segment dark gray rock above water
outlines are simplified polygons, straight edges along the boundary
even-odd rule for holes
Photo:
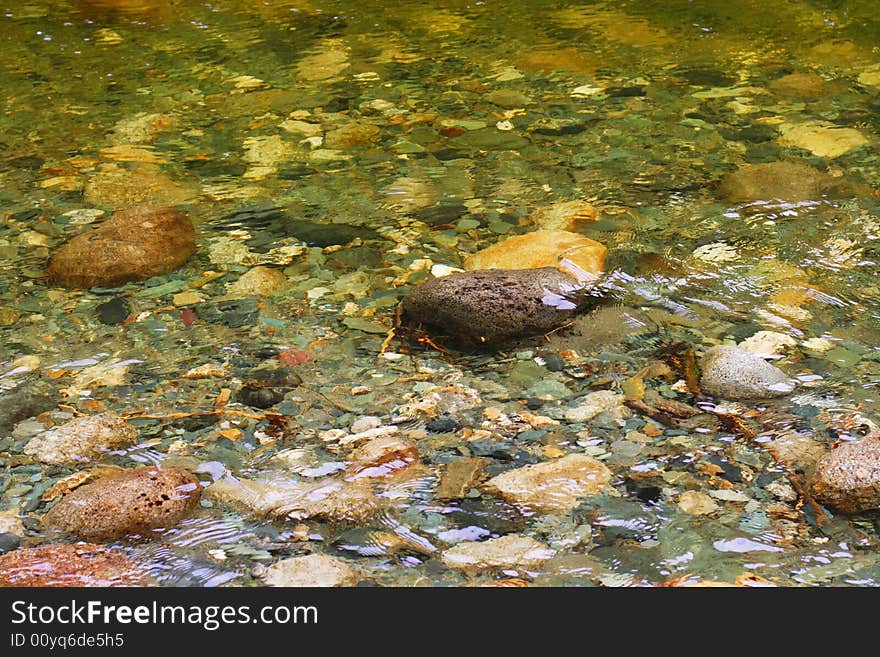
[[[782,371],[755,354],[735,346],[717,346],[708,350],[702,358],[700,364],[702,372],[701,386],[705,392],[714,396],[732,400],[780,397],[789,393],[795,388],[795,382]]]
[[[880,438],[873,436],[854,442],[846,442],[841,444],[819,460],[809,482],[812,493],[819,502],[835,511],[842,513],[857,513],[880,508]]]
[[[554,268],[546,267],[537,269],[512,270],[498,269],[464,272],[430,280],[412,289],[403,302],[404,319],[409,323],[429,325],[437,328],[445,335],[493,340],[510,337],[540,334],[557,328],[574,317],[579,309],[579,302],[573,298],[579,283]]]

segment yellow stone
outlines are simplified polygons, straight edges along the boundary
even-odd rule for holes
[[[547,207],[538,209],[530,214],[529,219],[539,228],[543,230],[554,230],[573,231],[588,223],[594,222],[597,217],[596,209],[589,203],[581,200],[559,202]]]
[[[582,281],[591,280],[603,272],[607,250],[604,245],[582,235],[565,231],[551,230],[542,230],[518,236],[510,237],[465,259],[464,267],[468,270],[503,269],[532,269],[546,267],[553,267]]]
[[[810,122],[797,125],[781,126],[782,135],[779,140],[781,145],[802,148],[820,157],[835,158],[868,143],[866,138],[860,131],[850,128],[843,128],[821,122]]]
[[[199,303],[204,300],[204,297],[195,291],[186,291],[173,295],[172,299],[173,305],[178,307],[183,306],[187,306]]]

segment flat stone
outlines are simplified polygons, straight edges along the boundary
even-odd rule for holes
[[[811,122],[797,125],[780,125],[782,135],[778,142],[784,146],[791,146],[807,150],[819,157],[833,159],[869,143],[867,138],[859,130],[818,122]]]
[[[442,553],[442,561],[450,568],[472,571],[495,568],[535,567],[555,556],[555,551],[546,545],[526,536],[509,534],[498,538],[480,542],[468,541],[460,543]]]
[[[479,477],[486,460],[481,458],[460,458],[447,464],[441,477],[436,495],[436,499],[463,499],[478,482]]]
[[[566,409],[563,417],[570,422],[587,422],[603,412],[609,412],[615,419],[619,419],[627,415],[626,407],[623,405],[624,395],[610,391],[603,390],[590,393],[584,396],[575,407]]]
[[[697,491],[685,491],[679,496],[678,505],[681,510],[690,515],[705,515],[710,514],[718,510],[718,504],[707,494]]]
[[[842,179],[831,176],[802,161],[782,161],[742,166],[736,171],[728,174],[721,180],[718,191],[721,196],[734,203],[779,200],[789,202],[820,200],[825,197],[834,198],[852,196],[856,193],[856,186],[851,185]]]
[[[270,565],[261,577],[267,585],[278,587],[331,587],[352,586],[356,584],[361,577],[359,571],[344,561],[330,556],[318,554],[288,558]]]
[[[109,413],[102,413],[96,415],[79,417],[52,429],[44,431],[33,437],[25,446],[23,451],[38,461],[54,465],[75,465],[94,460],[110,451],[130,446],[137,440],[137,431],[125,420]]]
[[[78,543],[49,545],[31,548],[19,549],[0,556],[0,587],[112,587],[147,586],[153,583],[145,568],[132,559],[101,545]]]
[[[484,486],[486,490],[501,497],[526,512],[559,513],[566,513],[578,505],[582,496],[608,491],[612,472],[601,462],[584,454],[573,454],[556,460],[527,466],[507,471],[489,480]]]

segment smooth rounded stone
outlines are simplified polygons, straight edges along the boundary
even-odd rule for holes
[[[498,538],[480,542],[476,541],[464,541],[443,552],[441,558],[444,564],[451,568],[469,571],[476,571],[491,568],[535,567],[555,556],[554,550],[530,537],[514,534],[509,534]]]
[[[579,303],[574,297],[579,285],[574,279],[552,268],[546,267],[538,269],[510,270],[498,269],[456,273],[440,278],[430,280],[412,289],[403,301],[403,312],[407,322],[434,326],[447,334],[459,337],[469,337],[488,341],[518,336],[546,333],[560,326],[575,316]]]
[[[708,350],[699,362],[702,371],[701,386],[704,391],[714,396],[732,400],[780,397],[789,394],[795,389],[796,382],[778,368],[768,363],[758,355],[735,346],[717,346]]]
[[[380,130],[378,126],[364,123],[353,123],[327,132],[324,138],[323,147],[331,149],[341,149],[368,145],[377,141],[380,136]]]
[[[74,465],[93,460],[109,451],[132,445],[138,437],[137,431],[125,420],[108,412],[95,415],[79,417],[57,427],[42,432],[30,439],[23,449],[24,453],[41,462],[56,465]]]
[[[271,296],[282,290],[288,283],[286,276],[280,271],[271,267],[257,266],[246,272],[237,280],[227,287],[227,295],[233,298],[251,296]]]
[[[576,406],[566,409],[564,413],[565,419],[570,422],[586,422],[592,420],[601,413],[607,412],[615,419],[621,419],[629,413],[623,403],[625,398],[622,394],[607,390],[600,390],[588,394],[579,400]]]
[[[809,486],[814,497],[824,505],[839,513],[858,513],[880,508],[880,437],[872,436],[853,442],[844,442],[820,459],[809,479]]]
[[[745,165],[723,177],[717,190],[720,196],[733,203],[777,200],[792,202],[819,200],[825,196],[833,198],[855,195],[856,187],[843,179],[831,176],[802,161],[781,161],[769,163]]]
[[[108,301],[98,305],[96,308],[99,320],[102,323],[110,325],[122,323],[127,319],[131,312],[130,306],[124,298],[120,297],[116,297]]]
[[[198,187],[175,181],[162,173],[155,164],[140,165],[134,168],[127,168],[111,162],[99,166],[96,172],[89,177],[84,186],[83,199],[86,204],[121,209],[144,203],[159,205],[175,205],[190,202],[199,195]]]
[[[72,544],[57,544],[16,550],[0,556],[0,587],[114,587],[147,586],[153,583],[145,568],[133,560],[104,546],[85,543]]]
[[[483,487],[491,493],[497,495],[526,512],[565,513],[577,507],[582,496],[609,491],[612,473],[602,462],[583,454],[572,454],[559,459],[509,470],[487,481]]]
[[[116,213],[109,219],[98,226],[74,237],[55,252],[49,261],[47,272],[52,282],[66,287],[81,288],[96,286],[113,287],[132,281],[138,281],[169,272],[183,265],[196,250],[196,230],[187,215],[172,208],[155,208],[141,206]]]
[[[527,234],[509,237],[466,258],[463,265],[466,270],[508,269],[513,270],[553,267],[582,281],[592,281],[603,273],[607,249],[604,245],[582,235],[562,230],[539,230]]]
[[[188,471],[176,468],[142,467],[110,475],[76,489],[67,495],[43,516],[43,524],[89,541],[109,541],[131,535],[149,537],[155,529],[173,527],[197,507],[201,492],[199,480]]]
[[[21,538],[17,533],[0,533],[0,554],[7,553],[17,549],[20,546]]]
[[[359,571],[341,559],[319,554],[287,558],[268,567],[261,577],[267,585],[278,587],[331,587],[354,586],[361,578]]]

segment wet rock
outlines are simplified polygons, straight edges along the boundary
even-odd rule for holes
[[[436,496],[439,499],[463,499],[473,487],[477,484],[486,461],[481,458],[460,458],[449,463],[441,476]]]
[[[515,270],[553,267],[582,281],[592,280],[603,272],[607,250],[605,246],[580,234],[559,230],[539,230],[527,234],[511,237],[465,258],[464,268],[471,271],[492,269]]]
[[[262,266],[257,266],[246,272],[236,281],[227,287],[227,295],[233,298],[249,296],[271,296],[282,290],[287,284],[287,279],[281,271],[273,268]]]
[[[353,123],[327,132],[324,138],[323,147],[331,149],[341,149],[368,145],[377,141],[380,136],[380,130],[378,126],[370,124],[363,124]]]
[[[13,508],[6,511],[0,512],[0,533],[7,534],[13,534],[20,537],[24,536],[25,531],[24,526],[17,510]]]
[[[4,392],[0,397],[0,436],[7,435],[12,429],[14,425],[20,421],[37,415],[45,411],[55,408],[56,402],[47,385],[39,380],[25,383],[10,391]]]
[[[595,208],[588,202],[580,200],[559,202],[547,207],[540,208],[529,214],[529,220],[542,230],[551,231],[576,231],[591,223],[596,222],[597,214]]]
[[[857,513],[880,508],[880,436],[871,436],[858,441],[842,443],[818,461],[809,481],[811,492],[817,500],[834,511],[842,513]]]
[[[461,428],[461,424],[454,418],[446,416],[427,421],[424,428],[431,433],[449,433],[457,431]]]
[[[83,193],[83,199],[87,204],[120,209],[143,203],[148,203],[158,205],[174,205],[183,204],[193,200],[198,194],[198,188],[176,182],[160,172],[157,165],[140,165],[135,168],[126,168],[113,163],[102,165],[86,182]]]
[[[778,332],[770,331],[759,331],[743,341],[738,345],[740,348],[763,357],[772,356],[780,356],[793,347],[797,346],[797,341],[790,336]]]
[[[722,197],[733,203],[778,200],[792,202],[811,200],[818,200],[826,196],[832,198],[851,196],[855,193],[855,187],[844,180],[833,177],[801,161],[783,161],[763,164],[745,165],[736,171],[726,175],[721,181],[718,191]]]
[[[295,237],[311,246],[326,247],[336,245],[344,245],[358,238],[366,240],[380,238],[379,234],[369,228],[350,224],[330,223],[318,223],[305,220],[292,220],[283,222],[280,226],[285,235]]]
[[[511,534],[482,542],[468,541],[460,543],[442,553],[442,561],[450,568],[472,571],[495,568],[535,567],[554,556],[556,552],[546,545],[526,536]]]
[[[142,467],[105,477],[76,489],[67,495],[43,516],[45,525],[90,541],[109,541],[131,535],[150,536],[155,529],[173,527],[196,508],[200,495],[200,482],[190,472],[175,468]]]
[[[850,151],[861,147],[869,143],[865,135],[856,129],[843,127],[823,122],[816,121],[797,124],[783,124],[779,125],[782,135],[779,140],[780,145],[803,149],[809,151],[814,155],[825,158],[836,158]]]
[[[384,477],[417,461],[419,456],[415,447],[400,438],[395,434],[378,436],[353,450],[349,457],[352,462],[351,470],[354,479],[362,477]]]
[[[408,322],[433,326],[449,335],[482,339],[488,341],[516,336],[546,333],[568,321],[574,316],[579,303],[573,298],[578,285],[574,279],[550,267],[528,270],[492,270],[456,273],[424,283],[412,289],[403,301],[404,316]]]
[[[823,97],[831,92],[831,86],[826,80],[814,73],[806,72],[795,72],[776,79],[770,82],[767,87],[776,95],[805,100]]]
[[[133,560],[104,546],[85,543],[49,545],[16,550],[0,557],[0,587],[100,587],[147,586],[153,584],[145,569]]]
[[[311,518],[335,521],[364,521],[382,509],[383,500],[377,497],[378,488],[370,478],[361,478],[350,482],[339,479],[329,478],[316,482],[293,481],[287,472],[270,472],[263,472],[258,480],[228,477],[217,480],[204,491],[209,498],[227,506],[246,510],[258,516],[273,519],[306,520]]]
[[[231,328],[253,325],[258,319],[260,310],[257,301],[253,299],[236,299],[223,301],[200,303],[193,307],[197,317],[209,323],[218,323]]]
[[[131,312],[128,302],[123,297],[116,297],[108,301],[98,305],[96,309],[98,314],[99,322],[110,325],[122,323],[127,319]]]
[[[97,415],[78,417],[62,425],[36,435],[24,447],[24,453],[41,462],[56,465],[74,465],[94,460],[109,451],[132,445],[137,439],[137,431],[125,420],[109,413],[102,413]]]
[[[713,513],[719,508],[717,503],[707,494],[697,491],[685,491],[679,496],[678,503],[679,508],[684,512],[690,515],[705,515]]]
[[[812,468],[815,464],[825,453],[825,449],[823,445],[809,436],[791,431],[782,433],[766,445],[779,460],[798,469],[805,470]]]
[[[282,401],[286,393],[302,383],[301,377],[296,373],[285,368],[267,368],[257,369],[249,373],[243,385],[236,394],[236,401],[255,408],[266,409]]]
[[[510,89],[496,89],[487,94],[485,98],[488,102],[504,108],[523,108],[531,104],[532,100],[528,96],[521,92]]]
[[[345,561],[325,555],[312,554],[306,556],[294,557],[282,560],[268,567],[262,577],[267,585],[279,587],[330,587],[353,586],[361,579],[360,572]]]
[[[611,472],[602,462],[582,454],[573,454],[560,459],[510,470],[489,480],[485,485],[486,490],[501,497],[526,512],[536,511],[546,513],[566,513],[577,506],[582,496],[608,491],[611,477]]]
[[[624,395],[611,391],[603,390],[587,394],[573,407],[566,410],[564,416],[569,422],[587,422],[604,412],[608,412],[614,420],[626,417],[629,413],[624,405]]]
[[[21,540],[20,535],[13,533],[0,533],[0,555],[13,551],[19,548]]]
[[[702,389],[713,396],[731,400],[768,398],[784,396],[794,390],[796,382],[779,369],[768,363],[761,357],[738,347],[728,346],[718,346],[710,349],[705,353],[700,362],[702,372],[701,381]]]
[[[80,234],[58,249],[49,261],[47,272],[54,283],[73,288],[97,286],[113,287],[131,281],[138,281],[169,272],[183,265],[196,250],[196,234],[193,224],[185,214],[172,208],[151,208],[142,206],[118,212],[97,227]]]

